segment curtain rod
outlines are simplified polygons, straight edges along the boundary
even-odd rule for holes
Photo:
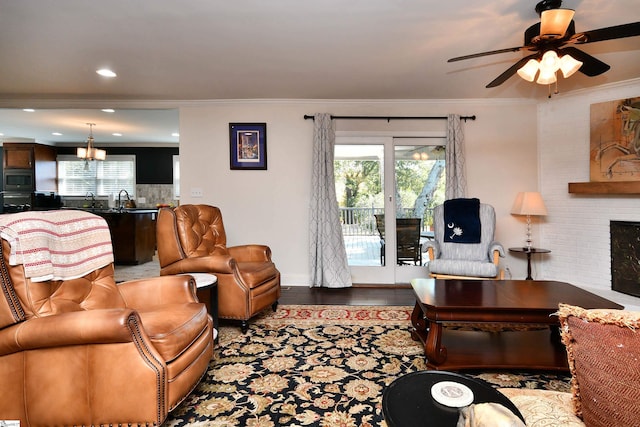
[[[353,120],[387,120],[388,122],[392,120],[446,120],[449,118],[445,116],[416,116],[412,117],[406,116],[334,116],[330,116],[332,120],[336,119]],[[476,114],[471,116],[461,116],[460,118],[466,122],[468,120],[476,120]],[[304,115],[305,120],[311,119],[311,120],[315,119],[313,115]]]

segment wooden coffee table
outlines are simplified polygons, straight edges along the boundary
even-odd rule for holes
[[[412,315],[412,338],[423,343],[428,367],[437,370],[455,370],[485,368],[519,368],[541,370],[568,370],[566,350],[560,340],[558,331],[559,323],[556,313],[560,302],[587,308],[623,309],[620,305],[567,283],[554,281],[508,280],[466,280],[414,279],[411,283],[417,300]],[[472,327],[476,324],[489,323],[517,324],[515,329],[528,325],[545,325],[549,326],[531,330],[512,330],[504,332],[491,332],[468,329],[443,328],[449,323],[466,324]]]

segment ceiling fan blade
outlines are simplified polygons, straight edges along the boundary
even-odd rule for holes
[[[497,54],[512,52],[516,52],[528,48],[528,46],[517,47],[507,48],[490,51],[473,54],[452,58],[446,62],[454,62],[469,59]]]
[[[588,31],[576,34],[571,39],[572,42],[577,44],[592,43],[607,40],[638,36],[640,35],[640,21],[631,23],[614,26]]]
[[[571,55],[571,57],[579,61],[583,62],[583,64],[580,68],[579,71],[586,75],[591,77],[599,75],[609,70],[610,66],[596,58],[574,47],[566,47],[560,50],[560,52]]]
[[[533,54],[528,56],[521,59],[500,75],[486,86],[486,88],[490,88],[499,86],[507,80],[516,73],[518,69],[519,69],[531,59],[537,57],[539,54]]]

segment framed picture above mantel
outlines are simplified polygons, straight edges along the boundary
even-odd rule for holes
[[[640,181],[640,97],[591,104],[590,143],[590,181],[603,182],[626,181]]]
[[[640,97],[635,97],[593,104],[590,107],[590,182],[574,183],[569,183],[569,193],[598,194],[640,194]]]
[[[230,139],[230,169],[235,170],[267,170],[267,144],[266,123],[229,123]]]

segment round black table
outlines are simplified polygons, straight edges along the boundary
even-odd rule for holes
[[[516,247],[512,248],[508,248],[510,252],[525,253],[527,256],[527,275],[526,280],[533,280],[531,272],[531,255],[537,253],[550,253],[551,251],[547,249],[538,248],[532,247]]]
[[[450,426],[455,427],[459,418],[459,409],[445,406],[437,402],[432,398],[431,389],[434,384],[443,381],[454,381],[465,385],[473,391],[474,397],[473,403],[495,402],[504,406],[510,410],[524,422],[524,418],[516,407],[508,398],[484,381],[459,374],[445,371],[419,371],[402,376],[393,381],[383,392],[382,408],[386,423],[390,427],[419,427],[432,426],[443,427]]]
[[[213,274],[195,272],[197,273],[183,273],[183,275],[189,275],[193,277],[196,283],[197,291],[209,291],[208,298],[204,298],[201,302],[204,302],[209,310],[213,320],[214,332],[214,338],[215,342],[218,342],[219,327],[218,310],[218,300],[217,277]]]

